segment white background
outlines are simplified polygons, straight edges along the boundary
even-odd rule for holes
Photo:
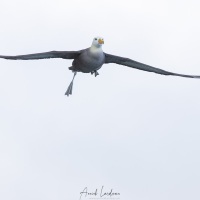
[[[105,65],[99,70],[100,75],[96,78],[88,74],[79,73],[75,79],[73,95],[69,97],[64,95],[73,75],[68,69],[71,65],[71,60],[56,59],[32,61],[12,61],[0,59],[0,199],[5,200],[58,200],[79,199],[81,191],[87,186],[90,192],[104,185],[105,190],[121,193],[121,200],[180,200],[200,199],[200,162],[199,158],[200,146],[200,80],[158,75],[153,73],[145,72],[113,64]],[[105,43],[103,50],[108,53],[128,57],[141,62],[173,72],[200,75],[200,36],[200,1],[170,0],[125,0],[121,1],[63,0],[0,0],[0,55],[15,55],[57,50],[80,50],[90,46],[95,35],[104,37]]]

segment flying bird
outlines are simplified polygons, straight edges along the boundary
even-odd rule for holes
[[[101,37],[95,37],[93,40],[91,47],[82,50],[76,51],[53,51],[41,53],[23,55],[13,56],[6,56],[0,55],[0,58],[8,59],[13,60],[25,60],[46,59],[55,58],[70,59],[74,59],[70,68],[69,66],[69,70],[71,70],[74,74],[73,78],[65,94],[66,95],[68,96],[72,94],[73,82],[77,72],[90,73],[95,75],[95,78],[98,74],[99,75],[98,71],[103,65],[104,64],[114,63],[145,71],[152,72],[163,75],[168,75],[184,77],[189,78],[200,78],[200,76],[179,74],[167,71],[147,65],[130,59],[129,58],[121,57],[109,54],[103,52],[102,47],[104,43],[104,39]]]

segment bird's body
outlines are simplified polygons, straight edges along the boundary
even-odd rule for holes
[[[88,73],[96,71],[100,69],[105,62],[105,55],[102,50],[102,48],[97,48],[92,46],[92,47],[89,48],[84,50],[77,58],[75,58],[72,64],[72,68],[70,68],[74,71],[79,71],[84,73]]]
[[[97,70],[101,68],[103,64],[114,63],[145,71],[152,72],[163,75],[168,75],[184,77],[189,78],[200,78],[200,76],[179,74],[167,71],[147,65],[130,59],[129,58],[121,57],[109,54],[103,52],[102,48],[102,44],[104,44],[104,39],[100,37],[95,37],[90,48],[85,49],[78,51],[51,51],[49,52],[32,54],[15,56],[1,56],[0,54],[0,58],[15,60],[26,60],[43,59],[54,58],[73,59],[72,66],[68,68],[74,72],[74,76],[72,81],[69,86],[65,94],[68,96],[68,95],[72,94],[73,81],[76,74],[79,72],[95,74],[96,77],[98,74]]]

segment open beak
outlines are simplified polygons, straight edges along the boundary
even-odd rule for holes
[[[99,44],[104,44],[104,40],[100,39],[98,41]]]

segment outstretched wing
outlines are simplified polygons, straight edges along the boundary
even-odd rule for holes
[[[83,50],[79,50],[81,51],[53,51],[41,53],[31,54],[24,55],[12,56],[6,56],[0,55],[0,58],[15,60],[27,60],[44,59],[56,58],[69,59],[74,59],[80,55]]]
[[[108,54],[105,53],[105,63],[114,63],[126,66],[133,68],[150,72],[152,72],[163,75],[169,75],[185,77],[190,78],[200,78],[200,76],[190,75],[179,74],[171,72],[166,71],[161,69],[150,66],[136,61],[132,60],[131,59],[117,56]]]

